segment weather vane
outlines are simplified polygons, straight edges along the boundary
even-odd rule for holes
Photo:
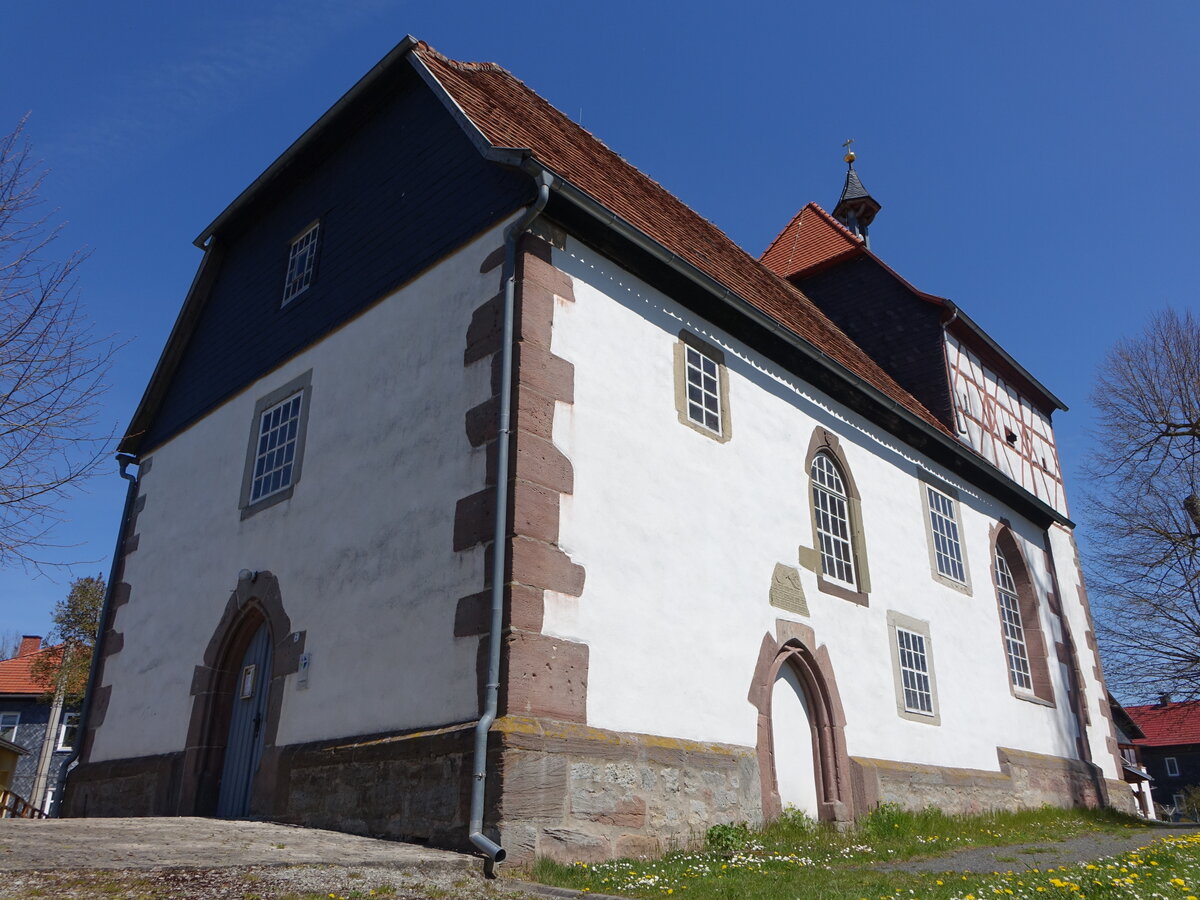
[[[844,157],[844,161],[849,164],[852,164],[857,157],[851,147],[855,139],[851,138],[844,142],[842,146],[847,149]]]

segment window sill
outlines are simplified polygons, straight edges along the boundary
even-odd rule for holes
[[[969,583],[961,582],[934,569],[931,572],[933,580],[968,597],[973,597],[973,592]]]
[[[1056,704],[1051,700],[1044,699],[1033,694],[1018,690],[1010,684],[1010,690],[1014,698],[1037,705],[1052,708],[1056,708]]]
[[[869,594],[849,586],[842,582],[833,581],[822,574],[817,575],[817,586],[819,591],[854,603],[865,607],[869,605]]]
[[[261,500],[255,502],[242,508],[240,514],[240,519],[243,521],[261,511],[271,507],[285,500],[291,499],[295,486],[295,481],[293,484],[286,488]]]

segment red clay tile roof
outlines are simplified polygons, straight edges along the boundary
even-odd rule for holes
[[[499,148],[529,148],[537,160],[681,258],[725,286],[941,433],[954,435],[914,397],[885,373],[863,350],[833,324],[804,294],[741,249],[725,234],[548,103],[503,68],[491,63],[467,63],[449,59],[420,41],[413,51],[492,145]]]
[[[61,653],[62,645],[47,648],[39,650],[29,645],[29,638],[22,640],[22,645],[18,656],[0,661],[0,695],[23,694],[43,694],[46,690],[45,685],[32,677],[30,670],[35,660],[47,655],[57,655]],[[40,646],[40,637],[36,641]]]
[[[863,242],[815,203],[810,203],[801,209],[761,255],[760,262],[781,277],[788,278],[806,270],[865,251]]]
[[[1142,739],[1135,739],[1134,743],[1139,746],[1157,747],[1200,743],[1200,701],[1174,702],[1166,705],[1126,706],[1125,710],[1146,736]]]

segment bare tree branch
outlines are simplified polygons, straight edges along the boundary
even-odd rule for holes
[[[1098,628],[1111,684],[1130,699],[1147,700],[1165,692],[1200,697],[1200,488],[1200,323],[1189,313],[1169,309],[1153,316],[1143,334],[1126,338],[1114,345],[1100,370],[1092,400],[1099,413],[1099,429],[1090,464],[1091,490],[1086,503],[1087,517],[1097,547],[1089,556],[1089,582],[1101,613]]]
[[[51,252],[62,228],[40,212],[40,194],[45,173],[36,168],[22,134],[24,121],[0,141],[0,565],[25,564],[44,566],[52,528],[60,521],[62,505],[104,458],[114,432],[97,428],[96,415],[115,348],[110,339],[95,336],[78,303],[76,275],[87,254],[76,251],[59,260]]]

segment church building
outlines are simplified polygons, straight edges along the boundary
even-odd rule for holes
[[[845,188],[832,213],[808,203],[758,259],[495,64],[458,62],[406,37],[198,235],[199,270],[120,449],[129,495],[65,814],[248,816],[470,849],[493,858],[587,860],[656,853],[720,823],[769,820],[791,805],[822,821],[849,822],[883,802],[964,812],[1048,804],[1133,806],[1117,749],[1051,423],[1064,405],[953,302],[914,288],[868,247],[879,208],[848,156]]]

